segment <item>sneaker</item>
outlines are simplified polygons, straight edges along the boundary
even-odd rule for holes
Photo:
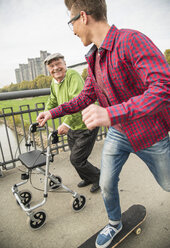
[[[122,223],[121,222],[115,227],[109,224],[98,234],[96,241],[96,248],[105,248],[109,246],[109,245],[112,241],[115,236],[121,231],[122,227]]]

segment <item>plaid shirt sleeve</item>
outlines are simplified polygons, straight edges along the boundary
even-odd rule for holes
[[[132,33],[127,39],[124,43],[124,47],[121,49],[124,50],[126,59],[130,62],[134,70],[141,79],[147,90],[142,94],[131,98],[126,102],[112,106],[108,107],[107,108],[108,113],[111,120],[111,124],[121,123],[141,118],[145,116],[154,114],[168,107],[170,103],[170,68],[163,55],[159,50],[152,42],[151,40],[141,33]]]
[[[80,111],[87,107],[89,105],[95,102],[97,99],[90,77],[88,76],[85,82],[85,85],[83,89],[78,96],[75,97],[71,100],[62,104],[57,107],[50,110],[50,112],[52,116],[53,119],[59,117],[63,117],[61,116],[72,114]]]

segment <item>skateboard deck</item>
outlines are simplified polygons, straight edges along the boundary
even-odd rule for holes
[[[134,231],[135,231],[137,235],[140,234],[141,230],[140,225],[142,224],[146,217],[146,209],[144,206],[140,205],[133,205],[123,213],[122,214],[122,221],[123,227],[121,231],[115,237],[112,242],[108,247],[109,248],[113,248],[120,244],[128,235]],[[95,248],[95,243],[97,236],[99,233],[104,227],[103,228],[91,237],[81,245],[77,248]]]

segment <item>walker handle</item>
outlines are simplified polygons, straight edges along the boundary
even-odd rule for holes
[[[37,131],[41,131],[47,129],[44,127],[39,127],[39,123],[32,123],[30,127],[30,132],[33,133]]]
[[[58,130],[54,130],[56,131],[53,131],[51,137],[52,135],[52,144],[54,144],[58,143],[59,139],[58,141]]]
[[[30,127],[30,132],[33,133],[37,131],[37,126],[40,124],[36,123],[32,123]]]

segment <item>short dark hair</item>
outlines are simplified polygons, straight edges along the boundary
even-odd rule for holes
[[[107,6],[105,0],[64,0],[65,4],[68,9],[69,10],[73,9],[74,14],[76,14],[80,13],[80,11],[90,12],[93,18],[97,21],[107,20]]]

